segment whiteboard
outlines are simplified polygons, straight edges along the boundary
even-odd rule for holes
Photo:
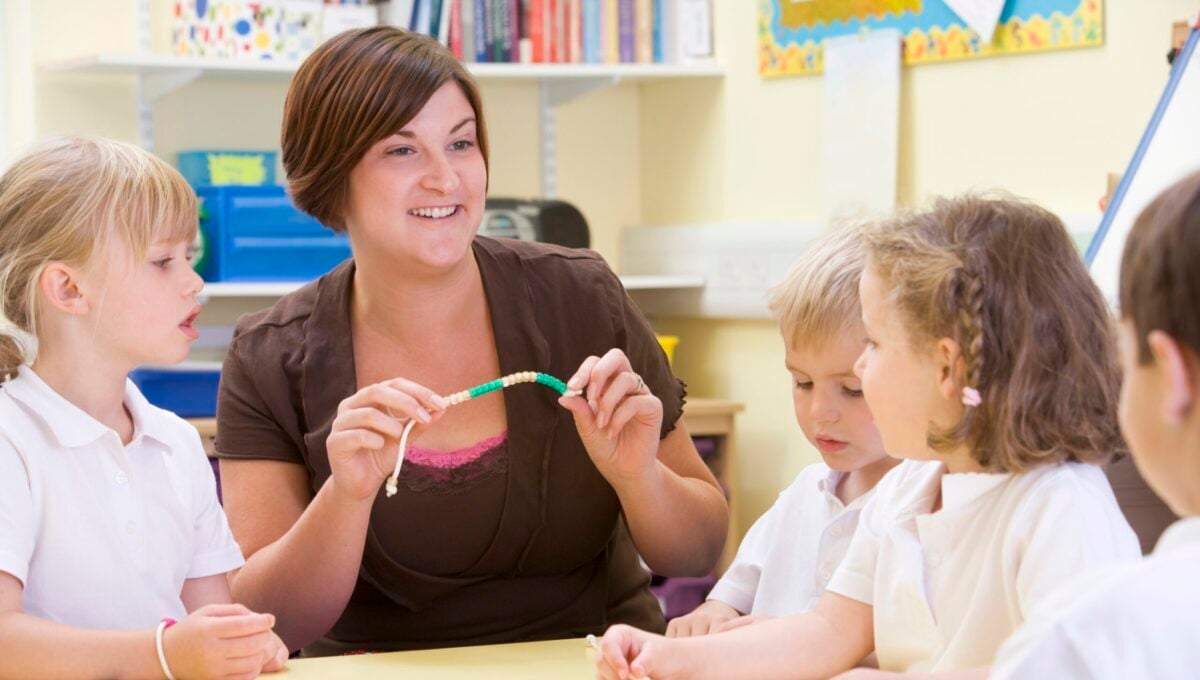
[[[1200,29],[1193,29],[1189,39],[1175,60],[1167,86],[1133,157],[1108,207],[1086,254],[1086,259],[1093,277],[1115,310],[1118,292],[1120,264],[1126,237],[1141,211],[1162,191],[1200,166],[1200,50],[1196,47],[1200,39]]]

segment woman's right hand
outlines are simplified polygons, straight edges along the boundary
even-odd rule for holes
[[[730,606],[717,600],[708,600],[687,615],[675,618],[668,622],[666,633],[667,638],[699,636],[719,632],[722,625],[741,616],[737,610]]]
[[[274,615],[256,613],[239,604],[214,604],[199,608],[182,621],[163,632],[163,652],[172,674],[180,679],[235,678],[255,679],[263,670],[276,670],[282,666],[278,639],[272,631],[275,621]],[[286,661],[286,650],[281,651]]]
[[[418,422],[410,436],[410,441],[420,429],[441,417],[448,405],[442,397],[422,385],[401,378],[397,378],[365,387],[341,402],[326,444],[332,475],[332,482],[343,495],[357,501],[373,498],[394,467],[398,453],[399,439],[408,420],[414,419]]]

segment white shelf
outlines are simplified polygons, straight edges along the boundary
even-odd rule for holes
[[[215,282],[206,284],[200,296],[204,301],[219,298],[278,298],[305,286],[307,282]],[[695,289],[704,287],[704,277],[687,275],[635,275],[620,277],[625,289],[632,291],[680,289]]]
[[[101,53],[42,65],[41,70],[46,73],[163,76],[185,73],[206,77],[230,79],[286,79],[295,74],[298,62],[206,58],[156,54]],[[597,78],[642,81],[695,77],[707,78],[722,77],[725,69],[716,63],[674,64],[537,64],[469,63],[467,67],[479,80],[562,81]]]

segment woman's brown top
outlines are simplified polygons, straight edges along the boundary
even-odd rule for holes
[[[360,650],[395,650],[571,637],[600,632],[617,622],[661,632],[664,619],[623,521],[617,495],[593,465],[580,440],[570,413],[557,404],[557,393],[538,385],[522,385],[503,391],[508,433],[492,468],[475,483],[444,489],[436,485],[401,485],[401,496],[387,500],[381,490],[372,512],[358,584],[343,614],[324,639],[307,649],[306,654],[329,654]],[[325,444],[340,402],[357,391],[350,319],[353,261],[349,261],[265,310],[240,318],[223,368],[218,405],[217,453],[223,459],[282,461],[306,466],[314,494],[331,475]],[[595,252],[478,236],[472,246],[485,289],[502,374],[536,370],[567,380],[587,357],[620,347],[663,405],[665,438],[682,413],[686,389],[673,375],[651,329],[604,261]]]

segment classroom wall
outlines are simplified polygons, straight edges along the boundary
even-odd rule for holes
[[[1106,43],[1103,47],[903,68],[899,156],[899,199],[902,204],[919,203],[931,196],[981,188],[1002,188],[1037,201],[1064,215],[1099,215],[1096,203],[1106,190],[1106,173],[1124,171],[1169,75],[1166,60],[1172,21],[1186,20],[1200,9],[1195,0],[1106,0]],[[757,77],[756,4],[745,0],[715,0],[718,53],[728,72],[716,91],[702,83],[679,83],[644,92],[641,98],[643,216],[647,224],[714,222],[782,222],[819,216],[822,83],[820,76],[764,80]],[[777,330],[770,322],[657,319],[658,328],[681,335],[676,366],[694,395],[716,395],[745,402],[747,411],[738,417],[740,523],[745,530],[803,465],[819,458],[798,432],[791,414],[790,389]]]

